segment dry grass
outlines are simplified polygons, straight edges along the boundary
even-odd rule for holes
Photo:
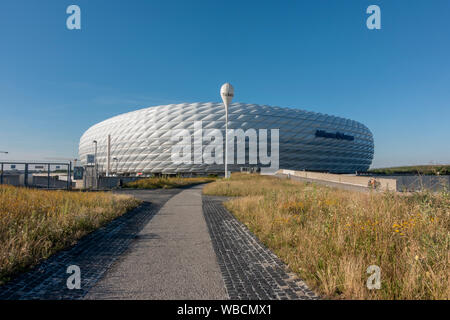
[[[4,185],[0,185],[0,284],[4,283],[14,274],[24,270],[55,253],[55,252],[73,244],[81,237],[119,216],[139,204],[139,201],[131,197],[122,195],[114,195],[110,193],[90,193],[59,191],[51,191],[20,188]]]
[[[199,184],[212,182],[216,180],[216,178],[210,177],[195,177],[191,178],[175,177],[166,177],[168,178],[160,177],[153,178],[143,179],[127,183],[124,188],[152,189],[161,188],[168,189],[186,186],[191,185]]]
[[[450,215],[450,195],[446,193],[437,194],[421,193],[406,196],[393,193],[361,193],[330,188],[313,184],[264,176],[234,174],[229,181],[221,180],[205,187],[204,194],[216,195],[241,196],[225,203],[226,207],[285,262],[313,288],[324,297],[338,299],[450,299],[449,271]],[[367,290],[366,283],[368,276],[365,271],[370,264],[381,267],[381,290]]]

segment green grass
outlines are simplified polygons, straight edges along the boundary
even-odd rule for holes
[[[391,175],[394,174],[411,174],[434,175],[450,175],[450,165],[421,165],[417,166],[408,166],[396,167],[371,169],[367,172],[373,173]]]
[[[169,177],[165,178],[161,177],[156,177],[154,178],[142,179],[128,183],[123,186],[126,188],[149,189],[155,189],[159,188],[168,189],[187,186],[212,182],[217,179],[214,177],[195,177],[191,178],[173,177]]]

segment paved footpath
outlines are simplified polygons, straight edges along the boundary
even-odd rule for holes
[[[74,246],[58,253],[34,268],[0,287],[0,300],[5,299],[317,299],[314,293],[296,276],[241,223],[223,207],[221,197],[201,196],[202,185],[190,188],[166,190],[129,190],[120,192],[133,195],[145,201],[142,206],[116,219],[104,227],[83,238]],[[81,270],[81,290],[70,290],[65,286],[68,275],[65,271],[69,265],[78,265]]]
[[[143,229],[138,235],[136,240],[128,251],[98,284],[87,295],[86,299],[228,299],[220,269],[218,265],[202,212],[202,204],[201,185],[185,190],[171,198],[158,213]]]

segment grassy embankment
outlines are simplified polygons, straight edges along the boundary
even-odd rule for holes
[[[6,281],[13,275],[24,270],[64,248],[73,244],[83,236],[137,206],[140,202],[132,197],[121,195],[114,195],[110,193],[89,193],[61,191],[51,191],[13,187],[0,184],[0,285]]]
[[[151,189],[161,188],[168,189],[193,185],[212,182],[217,179],[213,177],[195,177],[191,178],[175,177],[166,177],[168,178],[160,177],[156,177],[152,178],[138,180],[133,182],[130,182],[124,185],[125,188]]]
[[[433,175],[450,175],[450,165],[424,165],[420,166],[408,166],[398,167],[384,168],[372,169],[368,171],[369,173],[384,174],[388,175],[397,174],[410,174]]]
[[[330,188],[323,186],[272,177],[242,174],[234,174],[229,181],[220,180],[205,187],[204,194],[216,195],[239,196],[225,203],[226,207],[258,237],[264,244],[275,252],[293,271],[297,273],[317,292],[327,298],[342,299],[446,299],[450,297],[449,269],[450,241],[450,195],[446,193],[436,194],[421,193],[404,196],[394,193],[361,193]],[[381,290],[368,290],[365,283],[370,275],[365,272],[371,264],[381,267]]]

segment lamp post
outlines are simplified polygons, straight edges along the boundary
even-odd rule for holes
[[[95,140],[93,141],[94,145],[94,165],[95,179],[95,183],[97,189],[97,181],[98,179],[97,174],[98,176],[97,167],[97,141]]]
[[[97,169],[97,141],[95,140],[93,141],[94,145],[94,165],[96,171]]]
[[[225,108],[225,178],[228,178],[228,170],[227,166],[228,156],[228,108],[234,96],[234,90],[233,86],[229,83],[226,83],[221,86],[220,92]]]
[[[111,135],[108,134],[107,143],[107,161],[106,176],[109,176],[110,174],[110,159],[111,143]]]

